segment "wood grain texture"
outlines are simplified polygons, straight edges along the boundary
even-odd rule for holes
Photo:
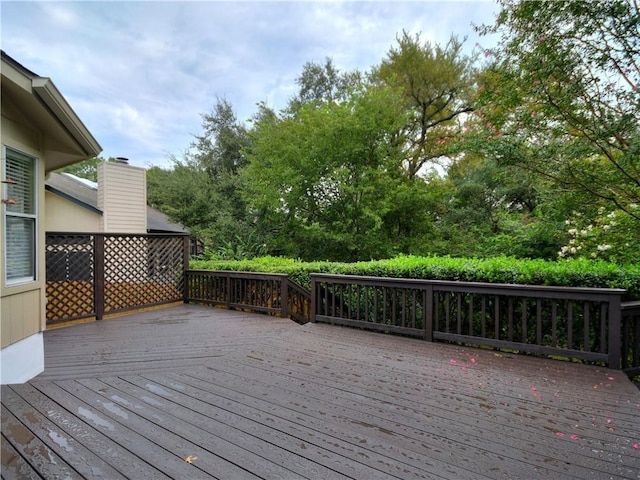
[[[45,372],[28,384],[2,387],[2,478],[51,478],[65,474],[70,478],[152,478],[475,479],[576,479],[640,479],[640,415],[640,393],[622,372],[591,366],[433,343],[322,324],[299,325],[286,319],[193,305],[183,305],[45,332]]]

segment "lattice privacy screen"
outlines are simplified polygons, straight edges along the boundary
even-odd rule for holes
[[[47,296],[47,322],[51,323],[92,316],[101,317],[103,313],[108,313],[183,300],[184,240],[183,236],[145,235],[82,234],[48,234],[46,250]]]

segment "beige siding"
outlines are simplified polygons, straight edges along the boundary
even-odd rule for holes
[[[103,211],[103,227],[101,231],[115,233],[146,233],[147,228],[146,195],[146,171],[142,168],[110,162],[104,162],[98,166],[98,208]]]
[[[45,219],[45,230],[48,232],[81,232],[92,233],[101,231],[102,216],[55,194],[47,191],[45,194],[46,214]]]
[[[19,341],[41,331],[41,315],[43,315],[43,296],[40,288],[37,289],[3,297],[0,309],[2,331],[0,340],[2,348]]]

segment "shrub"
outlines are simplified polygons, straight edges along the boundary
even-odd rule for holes
[[[621,288],[627,290],[624,300],[640,300],[640,264],[622,266],[598,260],[577,259],[554,261],[517,259],[512,257],[497,257],[485,259],[468,258],[399,256],[392,259],[367,262],[347,263],[323,262],[303,262],[292,259],[276,257],[264,257],[251,260],[231,261],[191,261],[191,269],[225,270],[287,274],[294,281],[310,289],[310,273],[325,273],[366,276],[480,282],[580,287]]]

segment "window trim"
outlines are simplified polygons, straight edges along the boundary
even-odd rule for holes
[[[12,287],[16,287],[27,284],[35,283],[39,281],[39,267],[40,261],[38,253],[39,251],[39,225],[40,219],[39,196],[39,159],[35,156],[17,148],[5,145],[2,145],[2,187],[1,191],[3,199],[7,198],[9,185],[5,183],[7,172],[7,160],[12,151],[19,155],[30,158],[33,162],[33,191],[34,213],[30,214],[13,212],[9,212],[5,203],[2,203],[2,224],[3,228],[2,239],[3,262],[4,266],[2,274],[4,284],[7,288]],[[33,219],[33,248],[31,253],[33,262],[33,275],[10,279],[8,277],[7,265],[8,253],[7,249],[8,245],[7,230],[8,217]]]

